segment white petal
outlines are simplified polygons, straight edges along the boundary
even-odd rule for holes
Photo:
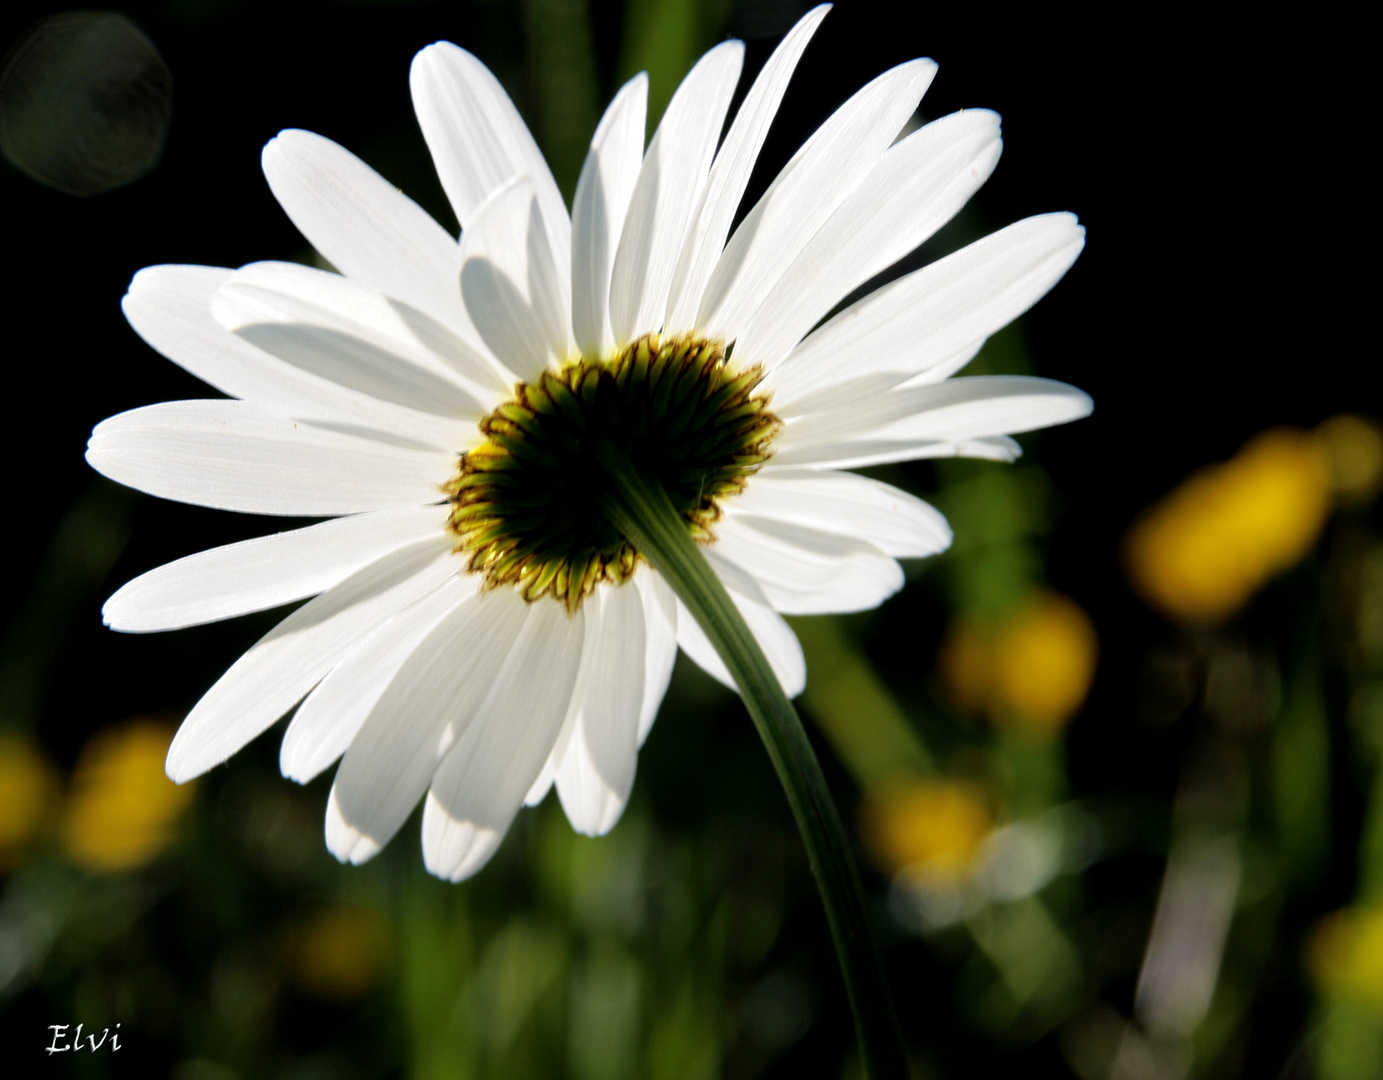
[[[477,593],[451,610],[414,649],[392,679],[351,742],[336,776],[327,810],[327,847],[341,860],[359,863],[373,856],[398,831],[431,783],[440,762],[479,713],[527,620],[529,608],[513,589]]]
[[[632,581],[641,598],[646,639],[643,696],[639,712],[637,743],[640,748],[651,730],[671,678],[678,646],[676,628],[677,606],[676,597],[664,579],[650,567],[643,567]],[[557,771],[565,756],[580,710],[574,708],[568,715],[547,762],[525,799],[525,805],[533,806],[541,802],[556,780]],[[574,702],[581,688],[579,684],[573,694]]]
[[[456,882],[478,871],[496,850],[552,748],[567,711],[580,664],[584,635],[584,615],[579,611],[570,617],[560,604],[545,601],[529,605],[525,627],[494,679],[492,690],[472,723],[462,732],[438,768],[424,807],[423,842],[425,864],[432,873]]]
[[[343,422],[380,430],[408,431],[430,422],[415,411],[392,405],[306,372],[260,350],[223,328],[211,315],[211,300],[235,272],[222,268],[172,265],[147,268],[136,274],[121,305],[129,322],[147,343],[197,377],[230,396],[249,400],[287,416]]]
[[[754,635],[784,690],[790,696],[799,695],[805,686],[806,668],[800,644],[791,628],[771,606],[762,589],[750,575],[735,564],[717,555],[713,547],[703,551]],[[693,661],[726,686],[737,690],[733,678],[694,618],[679,599],[677,619],[678,643]]]
[[[784,93],[801,56],[831,5],[823,3],[806,14],[783,39],[761,70],[740,107],[716,157],[682,249],[673,278],[665,324],[671,328],[692,328],[708,283],[718,261],[750,175]]]
[[[460,263],[456,241],[429,215],[358,158],[329,139],[303,130],[286,130],[264,147],[261,165],[275,197],[303,236],[342,274],[431,315],[464,336],[468,325],[454,286]]]
[[[845,379],[882,371],[899,373],[898,382],[941,368],[1028,309],[1054,285],[1072,265],[1084,245],[1084,231],[1072,214],[1058,213],[1031,218],[1005,228],[872,293],[813,332],[765,380],[764,387],[774,392],[774,406],[780,417],[804,394],[829,390]]]
[[[347,750],[358,731],[404,663],[433,629],[476,592],[478,576],[462,572],[377,628],[345,655],[299,706],[289,724],[280,749],[280,765],[283,775],[304,784],[312,780]]]
[[[167,774],[177,782],[187,781],[228,758],[294,706],[355,644],[378,625],[433,590],[460,569],[449,538],[444,535],[388,554],[298,609],[255,644],[206,693],[183,722],[169,749]]]
[[[346,328],[318,326],[274,317],[283,311],[276,298],[257,291],[237,290],[228,297],[221,293],[213,303],[213,313],[242,338],[291,365],[415,413],[413,418],[388,433],[413,444],[458,449],[476,437],[478,421],[489,411],[451,379],[444,378]],[[270,305],[280,308],[278,313],[269,311]]]
[[[668,106],[644,158],[615,257],[610,294],[611,326],[619,346],[662,326],[675,265],[706,178],[742,65],[743,43],[729,40],[706,53],[682,82]]]
[[[736,354],[771,368],[848,293],[916,248],[956,213],[991,174],[1001,150],[998,115],[979,109],[956,113],[926,125],[890,148],[867,176],[802,249],[756,311],[738,328]]]
[[[375,560],[413,542],[445,534],[448,506],[442,505],[340,518],[304,528],[265,536],[204,551],[154,569],[127,583],[107,600],[102,610],[105,623],[116,630],[128,632],[163,631],[207,623],[279,606],[323,592]]]
[[[813,445],[775,454],[774,461],[785,465],[808,465],[829,469],[851,469],[912,460],[963,457],[1011,463],[1021,456],[1023,450],[1014,440],[1003,435],[940,443],[930,438],[866,439],[844,440]]]
[[[1026,376],[980,376],[947,380],[942,383],[903,388],[869,396],[841,395],[837,405],[785,422],[779,441],[782,455],[774,460],[786,464],[791,451],[853,438],[902,439],[928,439],[940,442],[955,442],[992,435],[1017,433],[1064,423],[1089,415],[1094,405],[1087,394],[1065,383]]]
[[[727,518],[748,514],[868,541],[894,558],[929,556],[945,550],[952,542],[952,532],[944,517],[930,505],[899,489],[872,479],[844,472],[770,465],[755,475],[742,493],[724,502]]]
[[[565,742],[561,732],[553,749],[538,776],[523,800],[523,806],[528,807],[536,806],[542,802],[552,788],[555,782],[558,763],[558,747],[565,751]]]
[[[557,292],[554,259],[529,177],[520,177],[501,187],[479,207],[462,240],[461,294],[483,340],[505,366],[521,380],[533,382],[544,369],[570,355],[569,314]]]
[[[918,59],[891,69],[857,92],[826,121],[796,153],[734,233],[718,261],[702,301],[695,325],[712,336],[734,339],[735,332],[763,300],[791,262],[831,214],[860,183],[891,144],[937,72],[933,61]]]
[[[333,331],[363,341],[390,359],[392,366],[418,370],[445,384],[437,393],[446,396],[459,386],[467,396],[453,404],[444,396],[429,405],[428,398],[404,402],[422,411],[458,416],[468,406],[486,411],[511,389],[494,360],[470,348],[465,341],[428,316],[349,278],[293,263],[263,262],[244,267],[235,273],[213,300],[213,314],[224,327],[259,345],[249,328],[263,326],[296,326]],[[379,386],[380,374],[361,387],[332,368],[323,376],[388,400],[403,372]],[[267,352],[283,355],[262,344]]]
[[[679,598],[677,604],[676,631],[678,644],[688,657],[708,674],[728,688],[737,693],[738,689],[733,678],[704,632]]]
[[[644,697],[640,712],[638,742],[641,747],[650,732],[669,684],[677,652],[677,602],[671,588],[663,578],[650,567],[636,576],[635,581],[643,600],[645,629],[647,637]]]
[[[636,767],[640,715],[643,703],[647,639],[641,593],[632,586],[600,588],[598,612],[591,610],[593,597],[582,606],[587,612],[586,642],[576,687],[572,696],[573,729],[555,777],[558,793],[570,823],[577,832],[593,836],[604,835],[618,822],[632,790]]]
[[[304,516],[330,516],[432,503],[442,499],[441,486],[454,469],[454,455],[438,450],[413,450],[289,420],[242,401],[186,401],[163,403],[126,412],[98,424],[88,444],[87,461],[112,480],[164,498],[216,508],[253,513]]]
[[[576,346],[585,357],[608,357],[614,350],[614,339],[609,320],[609,288],[615,253],[642,160],[645,129],[648,77],[642,72],[627,83],[614,98],[596,130],[578,182],[572,209],[572,251],[573,329]]]
[[[936,383],[948,379],[969,364],[986,344],[987,339],[982,339],[963,347],[953,354],[910,377],[899,385],[909,387]],[[794,408],[799,404],[794,402]]]
[[[832,376],[829,381],[799,395],[786,397],[771,389],[774,411],[782,419],[795,421],[813,414],[837,410],[843,401],[861,401],[887,395],[896,388],[929,385],[942,381],[962,368],[979,352],[985,341],[981,339],[935,365],[911,377],[906,370],[869,370],[864,374]],[[775,374],[792,364],[792,356],[770,374]],[[854,360],[853,356],[840,366],[848,368]]]
[[[806,675],[805,657],[795,633],[782,617],[768,605],[756,603],[732,590],[732,596],[768,660],[770,667],[777,677],[785,693],[790,697],[796,697],[805,689]]]
[[[896,560],[864,540],[768,518],[741,514],[726,518],[716,525],[716,553],[751,573],[776,611],[792,614],[815,614],[873,609],[902,587],[905,578]]]
[[[410,84],[416,113],[440,179],[463,230],[470,229],[479,206],[506,182],[521,174],[531,177],[545,226],[563,280],[563,311],[568,310],[567,271],[570,265],[570,223],[563,200],[547,164],[509,97],[494,75],[476,57],[449,42],[438,42],[417,53],[410,72]]]

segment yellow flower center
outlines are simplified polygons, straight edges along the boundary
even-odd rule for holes
[[[768,409],[767,396],[754,393],[764,374],[758,367],[742,369],[733,364],[721,342],[687,335],[663,341],[652,333],[637,340],[608,361],[576,360],[559,372],[545,371],[535,384],[524,383],[480,425],[486,441],[461,456],[457,477],[446,487],[453,507],[448,521],[472,572],[484,575],[486,587],[514,586],[531,602],[550,595],[574,611],[602,580],[621,584],[634,572],[640,555],[608,519],[603,509],[613,489],[602,461],[613,449],[663,488],[695,539],[709,543],[722,499],[736,493],[769,456],[779,421]]]

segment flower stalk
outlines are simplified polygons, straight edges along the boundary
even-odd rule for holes
[[[906,1080],[908,1073],[898,1023],[864,901],[864,895],[842,823],[800,719],[748,625],[659,484],[644,475],[621,449],[609,444],[597,453],[612,482],[604,509],[609,518],[670,585],[704,631],[734,679],[777,772],[800,830],[824,905],[852,1009],[866,1074],[873,1080]]]

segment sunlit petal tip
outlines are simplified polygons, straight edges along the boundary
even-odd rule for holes
[[[505,831],[452,817],[433,793],[429,793],[425,802],[423,816],[423,851],[425,864],[429,872],[445,880],[459,882],[474,875],[493,857],[503,840]]]
[[[382,850],[381,844],[348,822],[342,812],[339,804],[335,786],[328,797],[325,821],[325,835],[327,848],[340,862],[355,865],[360,865],[370,860]]]

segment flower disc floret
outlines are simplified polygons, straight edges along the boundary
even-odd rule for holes
[[[485,442],[460,456],[459,472],[447,487],[452,506],[449,523],[472,572],[483,574],[487,587],[513,586],[530,602],[549,595],[574,611],[602,580],[620,584],[634,572],[640,556],[604,510],[615,496],[605,463],[614,458],[631,464],[664,490],[695,540],[709,543],[722,500],[740,491],[746,479],[767,460],[779,421],[769,410],[766,395],[754,393],[764,374],[758,367],[738,369],[720,341],[690,336],[662,339],[656,333],[643,336],[607,361],[576,360],[559,371],[545,371],[536,383],[519,383],[514,395],[480,423]]]

